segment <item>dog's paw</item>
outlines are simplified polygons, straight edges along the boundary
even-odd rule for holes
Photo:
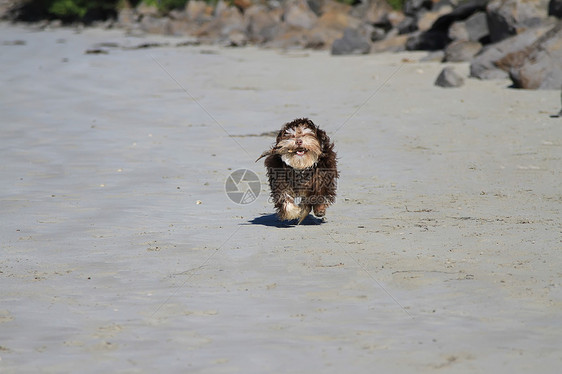
[[[324,217],[326,213],[327,205],[323,204],[319,204],[313,206],[314,215],[318,217]]]

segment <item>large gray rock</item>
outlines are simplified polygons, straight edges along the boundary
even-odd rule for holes
[[[489,45],[485,47],[475,56],[470,65],[470,76],[481,79],[506,79],[510,77],[507,72],[497,67],[496,62],[511,53],[519,51],[529,46],[553,26],[547,27],[543,26],[538,28],[530,29],[518,35],[511,37],[500,42]]]
[[[496,63],[498,66],[508,71],[515,87],[529,89],[560,89],[562,86],[562,21],[559,21],[557,25],[547,32],[530,46],[520,51],[508,55]]]
[[[332,55],[364,54],[369,53],[371,48],[371,44],[368,39],[360,34],[358,30],[350,28],[344,30],[344,34],[342,38],[338,39],[333,42],[331,51]]]
[[[519,33],[525,29],[538,26],[547,15],[548,0],[492,0],[487,6],[488,24],[491,42],[497,42]]]
[[[466,29],[468,34],[468,40],[473,41],[480,42],[484,42],[485,38],[489,37],[489,31],[486,13],[484,12],[478,12],[468,18],[465,22]]]
[[[274,39],[279,32],[282,12],[282,9],[270,10],[262,5],[253,5],[244,11],[244,18],[246,19],[248,36],[250,41],[252,42],[261,44],[266,43]]]

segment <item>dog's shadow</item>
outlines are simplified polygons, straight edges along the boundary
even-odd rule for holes
[[[288,228],[292,227],[299,226],[298,220],[284,221],[279,220],[276,214],[265,214],[248,221],[250,224],[281,228]],[[300,224],[300,226],[319,225],[325,222],[323,219],[317,218],[309,214]]]

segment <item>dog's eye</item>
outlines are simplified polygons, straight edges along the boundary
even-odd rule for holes
[[[296,134],[296,129],[292,128],[285,130],[285,136],[288,137],[294,137]]]

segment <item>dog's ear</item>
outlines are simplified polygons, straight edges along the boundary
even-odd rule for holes
[[[330,147],[330,139],[329,137],[324,130],[317,128],[316,133],[317,133],[317,137],[319,140],[321,144],[321,148],[323,152],[329,149]]]

